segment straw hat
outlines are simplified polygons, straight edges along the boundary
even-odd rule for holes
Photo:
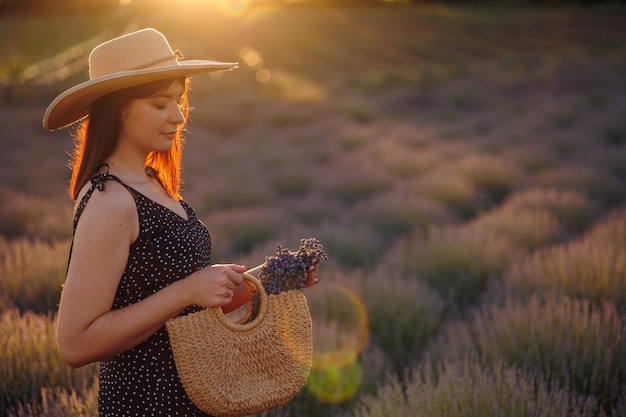
[[[178,61],[183,58],[179,51],[174,52],[163,34],[151,27],[118,37],[101,44],[94,48],[89,57],[89,74],[90,80],[77,85],[67,90],[55,98],[46,110],[43,121],[44,129],[53,130],[71,125],[89,114],[92,103],[99,98],[114,91],[162,79],[181,76],[186,76],[198,73],[235,69],[238,64],[203,60],[192,60]]]

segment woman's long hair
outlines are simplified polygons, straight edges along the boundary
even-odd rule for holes
[[[113,152],[118,143],[121,130],[121,111],[131,100],[152,97],[167,89],[175,80],[183,83],[184,89],[181,101],[181,109],[186,123],[189,113],[189,109],[187,92],[190,84],[189,78],[172,78],[148,83],[116,91],[96,100],[93,104],[88,118],[81,123],[75,134],[75,149],[71,157],[69,165],[72,170],[72,174],[69,187],[69,193],[72,199],[76,200],[81,189],[96,173],[99,168]],[[180,175],[183,139],[180,133],[184,126],[178,129],[170,151],[154,151],[149,154],[146,160],[146,165],[156,172],[158,179],[169,194],[175,198],[180,199]]]

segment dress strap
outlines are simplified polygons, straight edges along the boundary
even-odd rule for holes
[[[90,179],[91,185],[78,204],[75,211],[73,221],[73,225],[72,240],[68,257],[68,263],[66,271],[66,276],[68,271],[74,242],[74,236],[79,219],[87,203],[95,190],[104,191],[106,181],[111,180],[118,182],[130,191],[130,188],[117,177],[108,173],[110,168],[107,163],[103,163],[99,168],[96,174]],[[101,171],[105,168],[104,172]]]
[[[74,214],[73,225],[73,231],[75,231],[78,221],[88,201],[95,190],[104,191],[106,181],[111,180],[115,181],[128,188],[119,178],[113,175],[109,174],[109,165],[105,163],[100,166],[100,167],[95,175],[90,179],[91,185],[79,203]],[[103,173],[102,171],[103,167],[107,169]]]

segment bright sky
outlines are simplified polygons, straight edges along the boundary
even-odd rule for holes
[[[169,3],[178,8],[187,8],[191,9],[195,7],[201,7],[209,5],[214,5],[226,15],[231,16],[238,16],[243,14],[250,6],[253,0],[160,0],[161,5],[166,5]],[[134,0],[118,0],[120,6],[126,6],[132,3]]]

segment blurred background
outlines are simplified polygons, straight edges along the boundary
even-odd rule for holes
[[[56,349],[54,322],[70,244],[73,203],[68,196],[68,155],[73,149],[73,128],[47,133],[40,124],[46,107],[57,94],[88,78],[87,59],[92,48],[110,38],[146,27],[158,28],[186,58],[240,62],[236,71],[194,77],[190,97],[193,109],[186,135],[183,195],[212,233],[214,261],[258,265],[275,252],[277,243],[295,250],[303,237],[319,237],[330,259],[320,266],[320,284],[306,291],[314,323],[314,364],[306,387],[289,405],[263,413],[267,416],[626,416],[626,58],[626,3],[616,2],[541,0],[517,1],[231,0],[0,0],[0,416],[97,416],[97,364],[72,371],[63,364]]]

